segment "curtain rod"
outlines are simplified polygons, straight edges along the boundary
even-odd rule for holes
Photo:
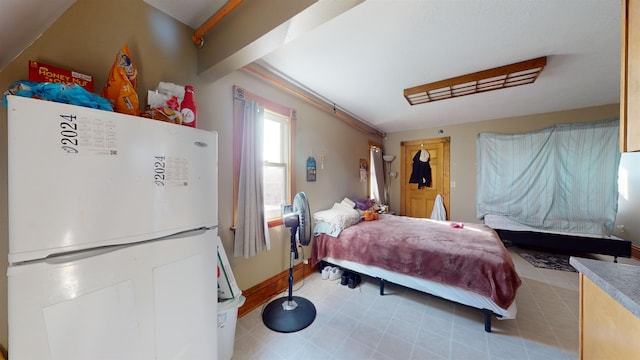
[[[256,75],[270,83],[304,100],[337,117],[358,130],[367,134],[381,137],[384,137],[386,134],[370,126],[361,120],[352,115],[346,113],[346,111],[339,111],[334,103],[331,103],[325,100],[319,100],[319,98],[314,95],[308,95],[295,89],[284,81],[276,78],[276,75],[270,75],[271,72],[254,63],[255,64],[246,65],[244,69]]]
[[[192,41],[200,48],[204,46],[204,40],[203,36],[221,20],[240,4],[244,0],[230,0],[224,5],[212,16],[203,24],[200,26],[192,36]]]

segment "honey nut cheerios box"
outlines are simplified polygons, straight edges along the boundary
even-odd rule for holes
[[[93,93],[94,89],[94,81],[92,76],[71,70],[63,69],[39,62],[31,60],[29,62],[29,81],[42,82],[69,84],[76,84],[82,87],[86,90]]]

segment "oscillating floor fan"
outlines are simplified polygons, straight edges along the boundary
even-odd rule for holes
[[[271,330],[284,333],[296,332],[307,327],[315,320],[316,314],[315,306],[307,299],[297,296],[293,296],[293,269],[294,259],[298,259],[298,253],[296,239],[302,245],[309,245],[312,236],[311,221],[311,216],[307,198],[305,192],[299,192],[295,197],[292,205],[285,205],[283,208],[283,219],[285,226],[290,228],[290,243],[291,248],[290,255],[290,265],[288,283],[288,296],[276,299],[270,302],[264,309],[262,315],[264,324]]]

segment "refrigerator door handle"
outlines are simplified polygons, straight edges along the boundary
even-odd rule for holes
[[[156,240],[175,239],[189,237],[199,235],[205,232],[210,230],[217,229],[217,226],[212,226],[210,227],[202,227],[188,230],[176,233],[159,238]]]
[[[93,257],[119,250],[130,245],[112,245],[110,246],[105,246],[88,250],[81,250],[64,253],[55,254],[47,256],[44,260],[45,263],[52,264],[59,264],[67,262],[71,262]]]
[[[47,256],[44,260],[45,263],[52,264],[58,264],[80,260],[97,256],[122,249],[129,246],[141,245],[149,242],[183,238],[199,235],[207,231],[212,230],[217,228],[217,226],[213,226],[211,227],[203,227],[180,232],[162,237],[139,242],[123,244],[111,245],[90,249],[86,249],[54,254]]]

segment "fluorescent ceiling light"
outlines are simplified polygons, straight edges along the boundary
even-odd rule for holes
[[[546,65],[546,56],[495,68],[464,75],[452,78],[405,89],[404,96],[411,105],[415,105],[425,103],[500,89],[533,83],[537,78]]]

